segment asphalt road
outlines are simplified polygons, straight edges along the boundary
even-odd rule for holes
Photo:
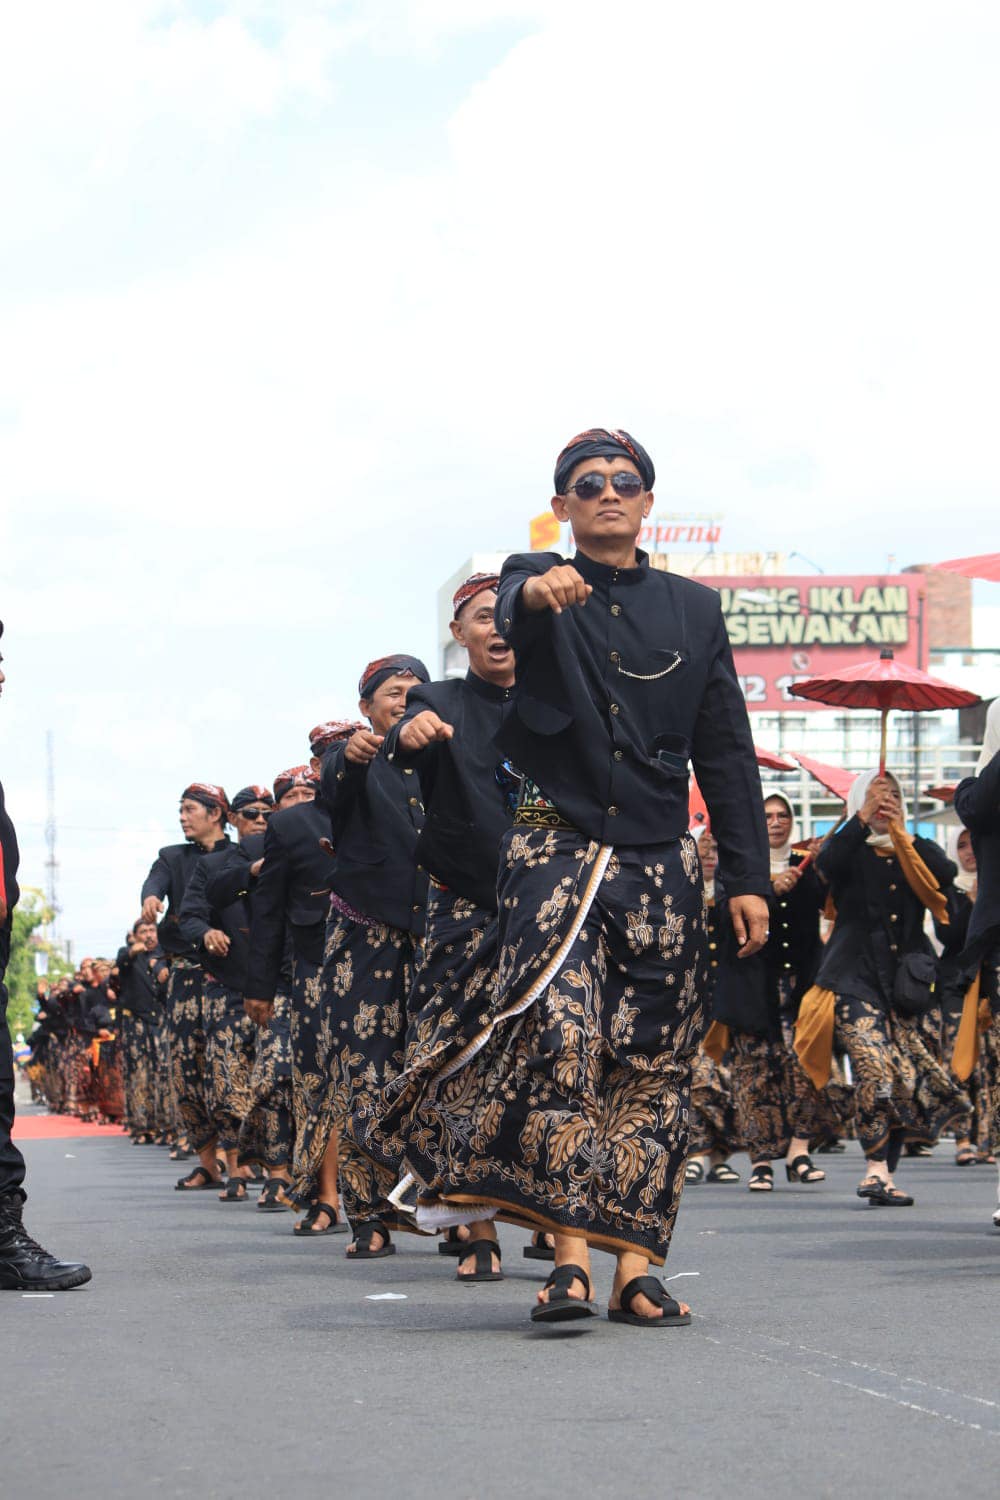
[[[49,1249],[90,1262],[95,1278],[87,1288],[46,1298],[0,1293],[0,1404],[5,1432],[0,1478],[4,1497],[286,1497],[338,1496],[490,1500],[494,1497],[741,1497],[996,1496],[1000,1464],[1000,1234],[989,1223],[996,1196],[995,1168],[956,1169],[944,1143],[932,1160],[907,1163],[900,1178],[918,1197],[912,1210],[870,1209],[854,1197],[860,1157],[820,1158],[830,1176],[823,1188],[779,1187],[769,1199],[753,1198],[743,1185],[688,1188],[667,1273],[697,1314],[690,1328],[653,1333],[594,1320],[581,1331],[538,1331],[527,1316],[545,1267],[521,1259],[522,1232],[501,1229],[507,1280],[497,1286],[461,1287],[432,1243],[404,1239],[395,1259],[349,1266],[341,1235],[303,1244],[291,1236],[291,1217],[171,1191],[179,1168],[160,1150],[102,1138],[27,1142],[30,1229]],[[595,1256],[597,1296],[607,1300],[612,1261]]]

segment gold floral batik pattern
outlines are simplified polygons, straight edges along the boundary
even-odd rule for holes
[[[211,1111],[211,1082],[206,1053],[208,1028],[205,1010],[204,975],[199,966],[176,962],[171,969],[167,994],[172,1082],[180,1125],[192,1150],[199,1151],[213,1140],[216,1133]]]
[[[376,1216],[390,1226],[404,1227],[386,1200],[398,1180],[399,1164],[385,1140],[374,1155],[360,1150],[350,1135],[352,1120],[369,1121],[385,1084],[396,1076],[403,1064],[407,997],[414,977],[415,941],[411,935],[385,924],[359,922],[339,914],[328,923],[323,967],[308,1003],[297,1015],[296,1066],[298,1070],[302,1141],[296,1155],[293,1191],[298,1201],[305,1201],[334,1126],[339,1132],[339,1182],[345,1209],[352,1225]]]
[[[960,1083],[931,1051],[921,1030],[919,1018],[895,1016],[892,1023],[895,1041],[908,1055],[914,1069],[913,1114],[912,1126],[907,1133],[908,1139],[925,1143],[933,1143],[944,1128],[969,1117],[973,1103]]]
[[[238,1147],[240,1164],[258,1164],[272,1170],[287,1168],[292,1161],[294,1145],[292,1102],[290,1025],[291,1002],[288,993],[280,991],[275,995],[273,1016],[269,1027],[257,1029],[255,1061],[250,1081],[250,1108],[241,1126]]]
[[[252,1106],[252,1083],[257,1041],[257,1028],[245,1013],[242,995],[215,979],[205,976],[205,1010],[208,1026],[206,1049],[210,1086],[211,1110],[221,1150],[232,1151],[238,1148],[241,1127]]]
[[[728,1157],[740,1148],[729,1068],[719,1065],[699,1047],[693,1059],[689,1114],[690,1126],[689,1151],[692,1156],[720,1152]]]
[[[300,1205],[307,1205],[315,1198],[317,1173],[332,1135],[335,1122],[331,1094],[330,1065],[333,1049],[330,1008],[330,991],[324,967],[296,960],[290,1015],[290,1045],[295,1146],[290,1194]]]
[[[121,1121],[124,1115],[125,1101],[123,1067],[123,1050],[117,1037],[110,1040],[102,1041],[97,1050],[97,1064],[93,1066],[94,1100],[100,1115],[111,1121]]]
[[[431,880],[429,887],[423,957],[409,999],[404,1066],[373,1101],[368,1114],[355,1113],[349,1128],[361,1147],[391,1167],[409,1155],[422,1181],[434,1177],[446,1159],[446,1143],[429,1131],[427,1119],[415,1120],[425,1092],[439,1074],[494,1019],[496,1004],[497,916]]]
[[[122,1050],[125,1104],[125,1122],[130,1131],[141,1135],[157,1133],[162,1129],[157,1108],[157,1052],[158,1034],[161,1024],[160,1018],[123,1014],[119,1021],[119,1042]]]
[[[855,1084],[856,1121],[859,1140],[867,1156],[875,1159],[883,1153],[891,1130],[902,1130],[909,1140],[933,1140],[947,1121],[970,1110],[970,1101],[953,1078],[949,1079],[919,1040],[915,1028],[859,997],[841,994],[836,998],[835,1041],[849,1056]]]
[[[435,1180],[424,1183],[423,1202],[462,1205],[481,1201],[495,1206],[503,1219],[577,1233],[598,1247],[640,1249],[659,1265],[665,1259],[680,1197],[687,1149],[691,1063],[705,1026],[706,946],[702,886],[694,840],[649,848],[608,850],[572,831],[515,828],[501,843],[498,996],[489,1032],[470,1045],[464,1067],[445,1067],[415,1113],[411,1140],[419,1147],[421,1132],[445,1143],[447,1160]]]

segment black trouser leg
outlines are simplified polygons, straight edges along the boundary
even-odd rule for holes
[[[13,1051],[6,1018],[7,1014],[8,992],[0,977],[0,1198],[22,1189],[25,1175],[25,1164],[23,1158],[11,1140],[15,1112],[14,1099],[14,1074]]]

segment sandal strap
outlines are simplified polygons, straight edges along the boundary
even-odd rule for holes
[[[756,1180],[766,1180],[773,1179],[773,1170],[771,1166],[767,1164],[755,1166],[751,1174],[751,1181]]]
[[[370,1219],[353,1226],[354,1240],[359,1249],[366,1251],[371,1249],[371,1244],[375,1234],[379,1234],[383,1240],[383,1247],[391,1243],[389,1231],[380,1219]]]
[[[620,1306],[627,1312],[631,1312],[635,1296],[642,1295],[664,1311],[664,1315],[675,1316],[680,1314],[680,1306],[657,1278],[647,1275],[634,1278],[624,1286],[620,1294]]]
[[[492,1271],[492,1256],[496,1256],[499,1263],[502,1259],[502,1253],[498,1242],[490,1239],[481,1238],[464,1242],[460,1263],[465,1260],[472,1254],[475,1258],[475,1274],[484,1274]]]
[[[592,1287],[588,1273],[579,1266],[571,1263],[555,1267],[545,1282],[546,1290],[563,1291],[568,1295],[573,1281],[580,1280],[586,1289],[586,1301],[592,1301]]]

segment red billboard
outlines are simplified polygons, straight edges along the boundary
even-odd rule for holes
[[[738,672],[749,710],[757,712],[793,708],[796,712],[823,709],[823,704],[791,696],[789,688],[795,681],[826,674],[832,668],[855,664],[878,656],[882,647],[891,647],[898,659],[915,666],[927,666],[918,660],[918,610],[922,608],[920,575],[891,576],[705,577],[699,580],[719,590]]]

